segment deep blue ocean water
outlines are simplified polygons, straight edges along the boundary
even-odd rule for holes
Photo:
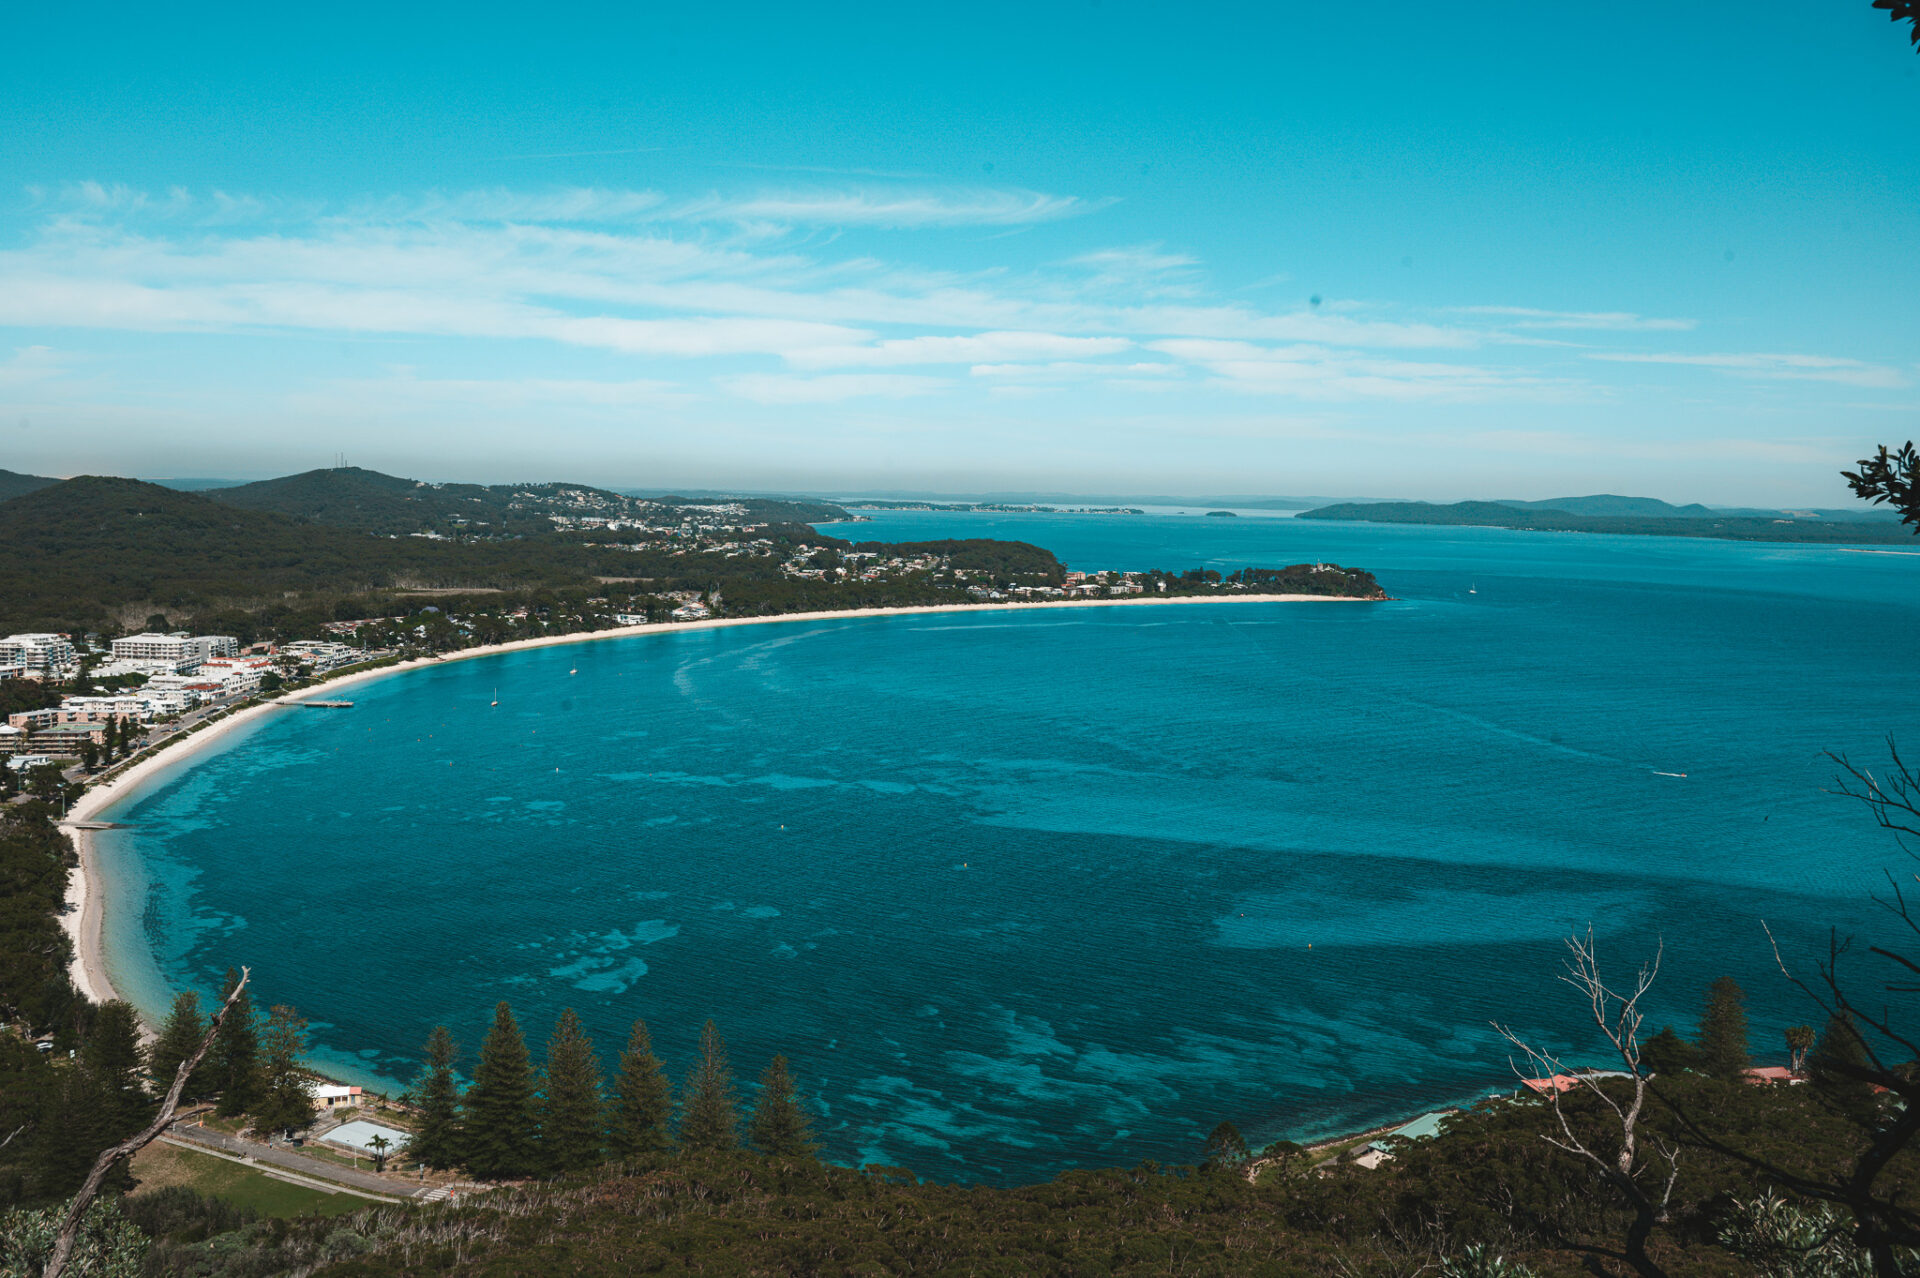
[[[1375,570],[1396,603],[1219,605],[905,617],[655,633],[445,665],[356,687],[351,711],[287,710],[114,808],[134,829],[103,839],[115,979],[150,1013],[187,985],[211,995],[228,964],[251,963],[263,997],[311,1017],[321,1060],[364,1081],[405,1080],[432,1025],[447,1022],[472,1055],[496,999],[510,999],[537,1047],[562,1007],[577,1008],[609,1060],[641,1015],[676,1075],[689,1063],[701,1021],[714,1016],[748,1078],[780,1050],[816,1098],[830,1156],[902,1164],[939,1178],[1023,1182],[1071,1166],[1190,1160],[1213,1123],[1231,1117],[1255,1140],[1328,1134],[1511,1085],[1507,1050],[1487,1023],[1498,1018],[1580,1057],[1594,1048],[1571,993],[1553,981],[1564,934],[1591,922],[1621,973],[1666,942],[1654,1014],[1689,1026],[1709,979],[1731,973],[1748,989],[1757,1053],[1780,1057],[1780,1028],[1815,1015],[1773,970],[1762,917],[1796,957],[1823,952],[1827,929],[1880,930],[1867,895],[1901,856],[1858,807],[1828,794],[1830,749],[1878,762],[1888,733],[1920,741],[1920,556],[1689,540],[1172,517],[901,514],[825,531],[863,538],[1016,537],[1051,547],[1076,568],[1231,567],[1328,559]]]

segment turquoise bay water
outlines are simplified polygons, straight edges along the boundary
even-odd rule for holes
[[[979,516],[904,512],[832,533],[862,537],[1019,536],[1083,568],[1272,565],[1326,558],[1373,569],[1398,601],[1386,604],[1222,605],[904,617],[659,633],[452,664],[355,688],[351,711],[288,710],[113,809],[134,828],[104,840],[115,978],[150,1012],[188,985],[210,994],[227,964],[251,963],[263,995],[312,1017],[322,1060],[366,1083],[407,1078],[429,1028],[445,1021],[472,1053],[496,999],[510,999],[537,1045],[563,1006],[578,1009],[609,1059],[638,1015],[677,1074],[708,1015],[718,1019],[743,1076],[783,1050],[814,1094],[832,1157],[906,1164],[938,1178],[1020,1182],[1076,1165],[1190,1160],[1210,1126],[1229,1116],[1257,1139],[1325,1134],[1476,1094],[1511,1078],[1493,1018],[1579,1053],[1593,1051],[1575,1002],[1551,980],[1565,932],[1591,922],[1623,969],[1667,941],[1657,1017],[1688,1021],[1708,979],[1729,972],[1748,988],[1758,1051],[1778,1056],[1779,1028],[1812,1015],[1772,969],[1760,918],[1810,957],[1829,927],[1877,929],[1866,894],[1900,857],[1861,811],[1826,793],[1829,748],[1877,761],[1886,734],[1920,730],[1920,557],[1728,543],[1169,517]]]

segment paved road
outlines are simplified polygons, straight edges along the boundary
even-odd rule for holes
[[[307,1177],[331,1182],[388,1198],[424,1197],[430,1187],[385,1178],[305,1156],[292,1150],[246,1140],[191,1123],[181,1122],[173,1125],[167,1133],[175,1139],[202,1145],[251,1159],[258,1163],[281,1168]]]

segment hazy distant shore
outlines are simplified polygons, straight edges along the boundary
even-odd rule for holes
[[[752,625],[931,614],[1050,609],[1268,603],[1365,603],[1382,601],[1338,596],[1269,594],[1154,598],[1056,600],[853,609],[612,628],[487,645],[346,674],[234,712],[196,732],[170,742],[122,772],[87,789],[62,822],[79,855],[79,871],[70,877],[62,922],[73,940],[72,980],[83,995],[96,1002],[120,998],[110,977],[105,940],[106,887],[91,832],[76,825],[108,819],[104,813],[129,797],[156,774],[190,759],[246,724],[314,698],[330,699],[347,688],[409,671],[456,661],[566,644]]]

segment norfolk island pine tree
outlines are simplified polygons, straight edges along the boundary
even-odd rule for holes
[[[665,1151],[673,1142],[673,1098],[669,1078],[653,1050],[645,1020],[635,1020],[626,1049],[621,1055],[615,1083],[609,1149],[615,1157],[632,1158]]]
[[[544,1095],[541,1103],[540,1138],[548,1171],[559,1173],[584,1169],[601,1161],[605,1147],[605,1103],[602,1093],[602,1078],[591,1039],[584,1034],[579,1017],[570,1007],[560,1015],[547,1047]]]
[[[462,1102],[463,1159],[469,1172],[480,1179],[509,1179],[537,1174],[540,1164],[534,1079],[526,1044],[507,1002],[497,1003],[493,1024],[483,1044],[473,1081]]]
[[[725,1042],[710,1018],[703,1027],[700,1043],[700,1058],[690,1071],[683,1092],[684,1111],[679,1132],[680,1143],[694,1149],[730,1150],[739,1147],[738,1108],[734,1085],[727,1060]]]

